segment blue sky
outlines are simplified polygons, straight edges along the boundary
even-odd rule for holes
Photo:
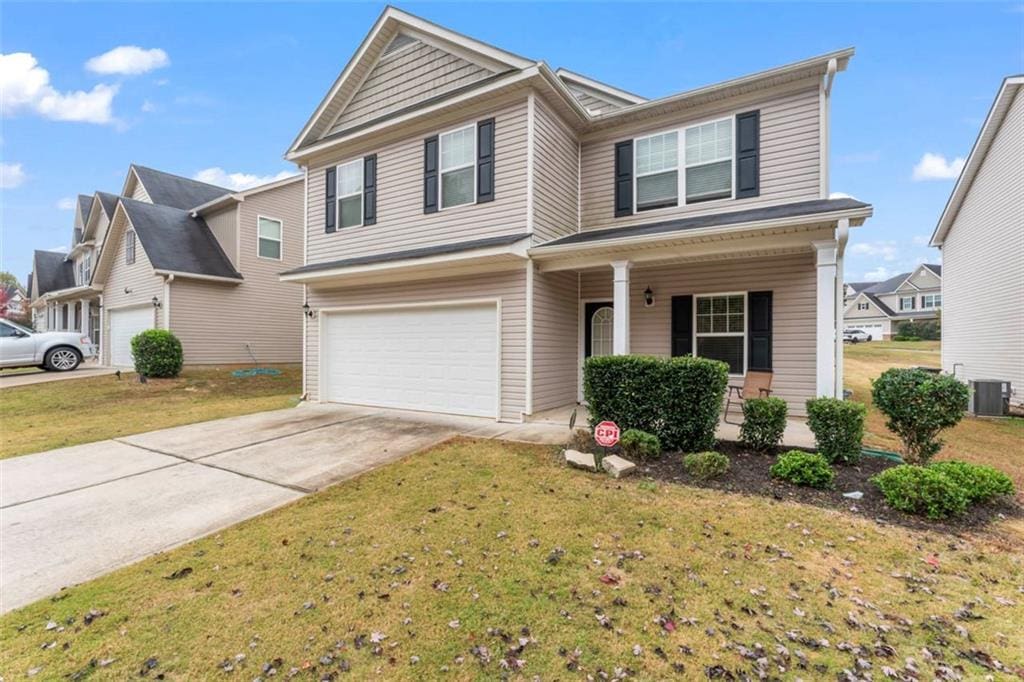
[[[24,278],[31,266],[31,250],[66,246],[73,218],[67,199],[99,189],[118,193],[131,161],[184,175],[238,183],[290,171],[284,152],[384,6],[380,4],[304,3],[61,4],[4,2],[0,27],[4,95],[0,153],[3,172],[0,193],[0,267]],[[653,98],[779,65],[847,46],[858,49],[848,71],[837,76],[832,109],[832,188],[874,204],[876,216],[852,236],[847,267],[848,280],[887,276],[939,255],[925,245],[952,187],[958,158],[966,157],[1003,76],[1024,72],[1024,5],[1019,3],[865,4],[613,4],[497,4],[399,3],[401,8],[522,55],[567,68]]]

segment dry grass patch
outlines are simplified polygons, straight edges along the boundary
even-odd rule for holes
[[[267,679],[266,665],[301,679],[330,679],[348,669],[354,679],[494,679],[500,676],[577,679],[618,670],[642,679],[661,679],[680,674],[693,678],[726,671],[832,679],[843,669],[868,664],[877,679],[886,666],[902,671],[909,656],[926,679],[944,665],[969,678],[980,678],[993,666],[1024,667],[1024,599],[1019,591],[1024,578],[1020,549],[977,539],[913,532],[803,505],[635,480],[617,481],[564,468],[549,448],[458,439],[304,499],[292,505],[42,601],[0,618],[3,679],[20,679],[32,669],[47,680],[82,671],[100,680],[162,675],[171,680],[220,678]]]
[[[0,458],[4,458],[197,422],[294,406],[301,391],[301,366],[275,366],[283,372],[280,376],[231,377],[234,366],[208,367],[186,367],[179,378],[171,379],[150,379],[142,385],[133,373],[125,373],[121,379],[111,375],[7,388],[0,391],[0,412],[3,416],[3,427],[0,431]]]

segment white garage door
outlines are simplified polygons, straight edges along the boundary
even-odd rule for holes
[[[110,323],[109,343],[111,344],[111,365],[119,367],[134,367],[130,342],[133,337],[142,331],[152,328],[154,319],[154,309],[149,305],[142,307],[108,311]]]
[[[870,335],[872,340],[883,340],[883,324],[863,324],[861,325],[857,325],[850,327],[846,327],[849,329],[860,329]]]
[[[496,306],[491,304],[325,313],[322,322],[322,398],[327,401],[491,417],[497,414],[498,366],[498,328]]]

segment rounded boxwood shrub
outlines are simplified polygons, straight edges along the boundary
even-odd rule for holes
[[[990,466],[972,464],[960,461],[951,460],[931,463],[927,468],[944,474],[960,487],[964,495],[970,504],[985,503],[1001,495],[1014,495],[1014,487],[1011,479],[1004,473]]]
[[[637,355],[589,357],[584,366],[584,395],[589,407],[591,426],[603,420],[615,421],[623,430],[638,429],[657,436],[663,448],[670,450],[697,451],[709,450],[714,446],[715,434],[728,380],[728,366],[724,363],[703,358],[689,357],[662,358]]]
[[[628,429],[621,436],[619,444],[625,457],[632,460],[645,460],[657,458],[661,453],[661,443],[657,436],[638,429]]]
[[[700,481],[716,478],[728,472],[730,465],[730,461],[726,455],[712,451],[685,454],[683,461],[683,465],[688,474]]]
[[[890,506],[897,510],[913,514],[924,515],[934,520],[962,514],[967,508],[969,503],[962,487],[951,477],[938,468],[904,464],[887,469],[871,479],[880,490]]]
[[[787,411],[787,405],[783,399],[775,397],[765,397],[745,400],[743,404],[744,420],[740,428],[740,441],[746,446],[759,452],[765,452],[772,449],[781,442],[786,425]]]
[[[911,464],[924,464],[942,448],[942,441],[936,437],[942,429],[952,427],[960,421],[966,412],[968,401],[968,387],[950,375],[937,375],[913,368],[890,368],[872,382],[872,396],[874,403],[887,417],[887,427],[901,439],[904,459]]]
[[[856,462],[860,458],[866,412],[866,408],[864,404],[833,398],[816,398],[806,401],[809,428],[814,433],[817,450],[831,463],[839,462],[847,463]]]
[[[136,372],[143,376],[156,378],[175,377],[180,373],[183,363],[183,354],[180,342],[174,334],[169,331],[160,329],[152,329],[141,332],[131,339],[131,348]]]
[[[809,453],[798,450],[791,450],[780,455],[776,463],[772,465],[770,472],[773,477],[788,481],[796,485],[821,489],[828,489],[833,487],[835,474],[825,457],[817,453]]]

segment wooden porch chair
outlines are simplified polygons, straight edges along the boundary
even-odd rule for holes
[[[773,373],[769,371],[748,371],[744,378],[742,386],[734,385],[729,385],[727,403],[724,417],[724,421],[728,423],[739,424],[739,422],[729,422],[729,409],[734,401],[741,405],[747,399],[767,397],[771,395],[771,389]]]

